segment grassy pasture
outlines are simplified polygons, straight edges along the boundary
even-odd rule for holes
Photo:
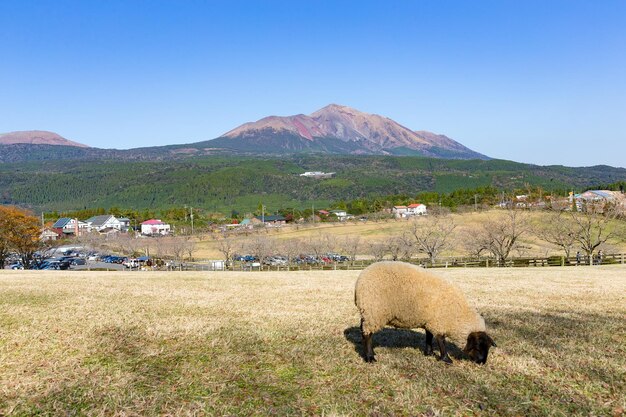
[[[351,416],[414,415],[623,415],[626,392],[626,268],[622,266],[584,267],[572,268],[466,269],[440,270],[435,272],[459,285],[484,316],[491,334],[498,343],[485,367],[457,358],[451,367],[421,353],[425,333],[386,329],[374,336],[378,362],[368,365],[361,360],[358,315],[353,303],[353,290],[358,271],[337,271],[286,273],[243,273],[0,271],[0,415],[347,415]]]

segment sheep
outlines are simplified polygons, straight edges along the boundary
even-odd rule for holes
[[[471,360],[479,364],[486,363],[490,347],[497,345],[486,332],[484,320],[474,309],[469,306],[462,292],[457,287],[417,266],[403,262],[386,261],[373,264],[362,271],[357,280],[355,290],[355,303],[361,315],[361,329],[363,340],[365,362],[375,362],[372,338],[373,334],[387,325],[399,328],[424,328],[426,332],[425,355],[433,355],[433,334],[438,345],[440,353],[439,359],[448,364],[452,363],[445,346],[445,339],[448,335],[453,341],[467,343],[463,350]]]

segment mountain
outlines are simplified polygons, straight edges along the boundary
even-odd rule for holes
[[[88,146],[80,143],[74,142],[64,138],[56,133],[47,131],[42,131],[34,130],[32,131],[18,131],[0,134],[0,145],[11,145],[20,144],[41,145],[70,146],[84,148],[88,148]]]
[[[301,114],[287,117],[269,116],[254,122],[246,123],[228,132],[221,137],[204,143],[214,148],[222,148],[240,151],[272,153],[288,153],[311,152],[386,155],[414,155],[455,159],[489,159],[484,155],[480,154],[445,136],[423,131],[414,131],[386,117],[362,112],[346,106],[331,104],[309,115]]]

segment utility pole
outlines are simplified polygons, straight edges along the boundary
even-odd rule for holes
[[[41,222],[42,230],[45,226],[44,217],[44,213],[42,210],[41,217]]]
[[[191,227],[191,233],[193,236],[194,232],[194,228],[193,217],[194,219],[193,213],[193,209],[194,208],[190,207],[190,211]]]

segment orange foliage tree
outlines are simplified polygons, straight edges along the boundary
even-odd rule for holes
[[[29,212],[13,206],[0,206],[0,266],[4,265],[7,256],[11,253],[16,253],[23,265],[28,266],[33,259],[35,252],[41,247],[40,236],[41,231],[38,219]]]

